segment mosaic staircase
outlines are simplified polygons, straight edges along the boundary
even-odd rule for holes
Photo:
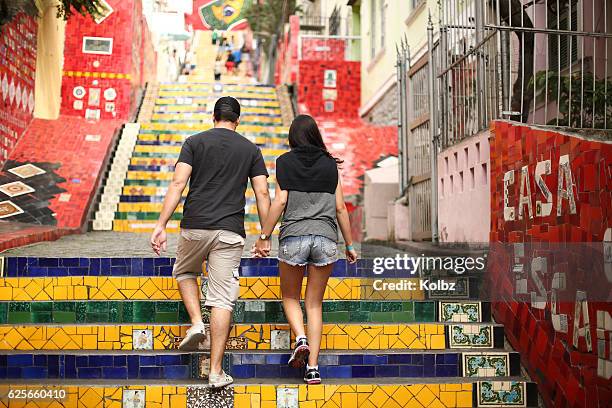
[[[209,129],[212,125],[212,110],[215,102],[221,95],[231,95],[237,98],[242,106],[241,122],[238,131],[261,148],[267,166],[271,174],[270,189],[274,190],[274,166],[276,157],[286,151],[287,128],[283,125],[275,87],[218,83],[210,84],[189,82],[161,84],[147,92],[141,111],[142,122],[125,124],[93,223],[93,230],[110,230],[128,232],[150,232],[157,219],[183,142],[190,135]],[[258,221],[254,195],[251,189],[247,189],[246,224],[247,234],[257,234]],[[182,203],[168,225],[168,231],[177,233],[182,211]]]
[[[367,260],[353,267],[340,260],[336,266],[325,295],[321,366],[324,384],[316,386],[301,385],[301,372],[286,367],[292,339],[282,311],[276,260],[242,259],[241,299],[235,309],[224,369],[236,378],[236,385],[216,392],[204,388],[208,370],[207,343],[196,353],[179,352],[176,347],[188,327],[188,318],[171,275],[173,258],[37,258],[13,257],[0,260],[0,396],[14,390],[67,394],[52,405],[50,401],[35,400],[28,406],[43,407],[261,407],[424,407],[533,406],[537,404],[535,385],[522,380],[518,353],[503,350],[503,327],[492,323],[489,304],[471,300],[445,301],[443,293],[424,293],[420,291],[373,291],[371,279],[363,278]],[[469,297],[469,281],[461,281],[465,296]]]

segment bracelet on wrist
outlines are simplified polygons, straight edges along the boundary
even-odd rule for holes
[[[352,245],[346,245],[346,250],[349,251],[350,251],[354,250],[354,246]]]

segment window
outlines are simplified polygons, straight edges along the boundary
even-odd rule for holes
[[[549,69],[555,71],[563,70],[567,68],[578,60],[578,37],[574,35],[560,34],[562,35],[556,35],[548,34],[548,51]],[[574,31],[578,31],[578,4],[577,0],[572,0],[571,3],[567,3],[558,9],[549,13],[548,18],[548,28],[555,29]]]

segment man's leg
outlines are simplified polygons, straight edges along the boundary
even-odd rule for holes
[[[211,345],[210,370],[210,374],[220,374],[222,370],[222,362],[226,344],[229,334],[232,311],[218,307],[212,307],[210,321]]]
[[[177,251],[177,259],[173,271],[173,275],[177,281],[180,294],[191,321],[192,327],[188,329],[183,340],[179,346],[179,350],[197,350],[199,344],[205,340],[205,328],[202,317],[200,299],[200,292],[197,281],[197,277],[201,275],[203,261],[207,251],[206,232],[201,230],[197,230],[183,229],[179,241]]]
[[[203,322],[201,310],[200,295],[200,289],[195,276],[192,278],[187,278],[177,281],[180,295],[185,306],[186,310],[190,317],[191,324],[193,325],[198,324]]]
[[[244,244],[244,239],[238,234],[227,231],[220,231],[208,255],[208,288],[205,306],[211,307],[211,320],[210,325],[211,343],[210,376],[221,374],[223,356],[230,328],[232,311],[239,294],[239,275],[238,271]]]

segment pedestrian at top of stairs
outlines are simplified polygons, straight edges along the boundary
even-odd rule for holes
[[[182,194],[189,181],[189,190],[184,206],[176,261],[172,274],[177,281],[180,294],[192,324],[178,349],[185,350],[196,350],[206,337],[200,306],[200,292],[197,282],[206,259],[208,270],[208,290],[205,305],[211,308],[210,327],[210,365],[209,384],[213,387],[221,387],[232,383],[233,379],[222,370],[222,361],[229,332],[232,311],[239,294],[239,267],[246,235],[244,225],[245,194],[249,178],[255,194],[260,221],[266,218],[270,205],[267,179],[268,174],[261,151],[257,146],[235,131],[239,123],[241,107],[237,100],[231,97],[222,97],[215,104],[213,116],[214,128],[191,136],[183,144],[175,169],[172,181],[168,188],[159,219],[150,240],[154,252],[159,255],[167,246],[166,226],[181,199]]]
[[[280,282],[285,314],[292,330],[296,336],[296,344],[288,363],[292,367],[305,367],[304,381],[309,384],[319,384],[321,380],[318,363],[322,332],[322,302],[327,283],[338,257],[338,224],[346,245],[346,258],[351,263],[356,263],[357,255],[352,244],[351,228],[340,180],[338,166],[342,161],[333,157],[327,150],[315,120],[307,115],[298,115],[290,126],[289,141],[291,151],[280,156],[276,162],[277,183],[275,197],[268,215],[262,227],[262,233],[253,250],[257,256],[269,255],[269,239],[278,219],[282,216],[279,239],[279,260]],[[307,337],[300,303],[302,282],[306,268],[308,273],[305,303],[308,322]]]

